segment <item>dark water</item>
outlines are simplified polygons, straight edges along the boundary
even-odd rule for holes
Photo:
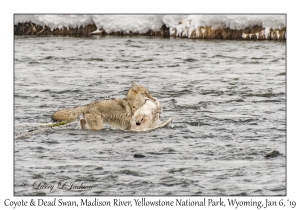
[[[259,41],[214,41],[183,39],[170,39],[139,37],[98,37],[84,38],[62,37],[15,37],[14,106],[15,118],[14,175],[15,195],[286,195],[286,95],[285,42]],[[59,109],[86,104],[101,99],[118,97],[123,98],[129,89],[131,80],[146,87],[152,96],[158,98],[163,108],[163,119],[173,117],[173,123],[170,127],[143,133],[131,133],[109,128],[99,131],[79,130],[79,121],[53,129],[39,127],[43,123],[51,122],[50,117],[53,112]],[[88,186],[92,188],[66,190],[72,181],[78,186]],[[280,156],[273,158],[264,158],[266,154],[273,150],[280,151]]]

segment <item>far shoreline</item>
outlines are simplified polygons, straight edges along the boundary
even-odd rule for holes
[[[170,33],[170,29],[165,25],[162,25],[159,31],[154,31],[150,30],[145,33],[129,32],[117,31],[109,33],[102,29],[98,30],[95,24],[90,24],[74,28],[69,27],[57,28],[52,30],[47,26],[43,26],[30,22],[23,23],[19,23],[14,25],[14,35],[31,35],[40,36],[44,35],[65,36],[91,36],[100,35],[104,36],[108,35],[119,36],[150,36],[163,37],[165,38],[172,37],[194,39],[206,39],[211,40],[215,39],[222,40],[263,40],[286,41],[286,27],[281,29],[271,29],[266,33],[264,28],[261,26],[254,26],[250,27],[240,30],[235,30],[227,28],[221,28],[213,30],[210,26],[203,27],[199,27],[193,31],[189,36],[183,33],[177,33],[175,30]]]

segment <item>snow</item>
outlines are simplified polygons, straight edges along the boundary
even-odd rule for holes
[[[164,24],[162,20],[164,16],[156,15],[93,15],[92,17],[98,29],[104,29],[107,33],[119,31],[122,31],[126,33],[132,32],[145,33],[150,30],[157,31],[159,31],[162,25]]]
[[[65,27],[69,28],[70,27],[75,28],[81,26],[83,26],[94,23],[93,18],[91,15],[15,15],[15,24],[20,23],[28,22],[30,21],[33,23],[43,26],[47,26],[52,30],[56,28],[61,28]]]
[[[15,24],[22,23],[30,21],[41,26],[47,26],[52,30],[56,28],[73,27],[73,28],[90,24],[95,24],[97,27],[97,31],[104,29],[107,33],[121,31],[127,33],[131,32],[140,33],[144,33],[150,30],[158,32],[163,24],[170,28],[170,34],[176,33],[177,37],[178,35],[190,37],[193,31],[199,34],[201,31],[195,29],[202,27],[211,26],[213,30],[220,28],[228,28],[238,30],[257,25],[262,26],[266,35],[269,33],[270,29],[281,29],[286,27],[286,17],[283,13],[278,15],[15,15]]]

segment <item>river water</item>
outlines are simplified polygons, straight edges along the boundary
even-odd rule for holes
[[[260,41],[200,40],[151,37],[117,37],[111,36],[79,37],[47,37],[15,36],[14,43],[14,136],[14,195],[197,195],[201,196],[214,195],[286,195],[286,42]],[[173,122],[169,127],[142,133],[134,133],[117,130],[107,127],[100,131],[80,130],[78,121],[52,129],[39,126],[51,122],[51,114],[59,109],[86,104],[101,99],[125,97],[132,81],[146,87],[151,95],[159,100],[163,108],[162,119],[173,118]],[[264,156],[273,150],[279,151],[280,155],[272,159]]]

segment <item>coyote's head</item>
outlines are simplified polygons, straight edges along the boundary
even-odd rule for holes
[[[131,87],[126,97],[126,99],[131,106],[133,112],[145,104],[146,100],[150,100],[155,101],[155,99],[150,95],[145,87],[138,85],[136,85],[133,81],[131,84]]]
[[[143,99],[145,102],[148,98],[149,99],[153,101],[155,101],[155,99],[149,95],[149,94],[146,88],[142,86],[138,85],[140,86],[137,85],[133,82],[131,82],[131,88],[138,96],[139,97]]]

